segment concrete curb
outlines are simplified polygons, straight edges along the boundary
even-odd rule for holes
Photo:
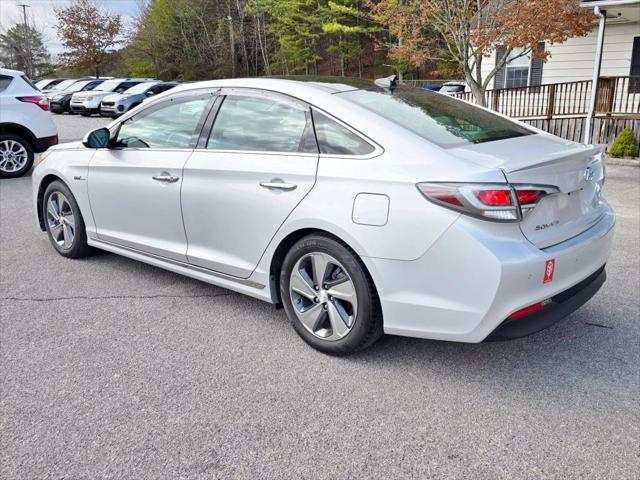
[[[605,163],[609,165],[616,165],[636,167],[640,167],[640,159],[615,158],[611,157],[605,157]]]

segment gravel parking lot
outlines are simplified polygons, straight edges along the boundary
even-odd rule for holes
[[[614,251],[608,266],[609,280],[593,300],[562,322],[532,337],[509,342],[472,345],[388,337],[366,352],[346,358],[332,358],[312,350],[298,338],[281,311],[258,301],[105,252],[82,260],[67,260],[56,254],[36,225],[30,194],[30,178],[0,180],[0,287],[0,479],[123,479],[390,478],[563,478],[637,479],[640,468],[640,332],[638,296],[640,285],[640,168],[610,166],[604,192],[619,215]],[[79,139],[88,129],[109,123],[109,119],[55,116],[63,140]]]

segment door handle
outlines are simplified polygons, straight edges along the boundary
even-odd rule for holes
[[[178,181],[179,177],[168,175],[170,174],[163,173],[162,175],[154,176],[153,175],[152,179],[160,182],[173,183]]]
[[[270,182],[260,182],[260,186],[269,189],[275,189],[287,191],[293,190],[297,188],[297,184],[291,184],[278,180],[274,180]]]

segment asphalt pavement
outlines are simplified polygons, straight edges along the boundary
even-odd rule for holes
[[[32,211],[30,177],[0,181],[0,478],[5,479],[406,479],[410,478],[529,479],[637,479],[640,468],[640,272],[640,168],[610,166],[604,192],[618,214],[614,251],[608,265],[608,280],[597,296],[570,317],[541,333],[516,341],[470,345],[387,336],[367,352],[344,358],[332,358],[310,349],[295,333],[282,312],[268,304],[105,252],[79,261],[58,256],[38,228]],[[107,120],[67,116],[57,117],[61,139],[76,139]]]

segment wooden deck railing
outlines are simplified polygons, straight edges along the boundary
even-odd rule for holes
[[[549,84],[532,87],[526,87],[492,90],[487,90],[487,106],[493,110],[512,117],[521,119],[544,118],[548,119],[560,117],[582,116],[588,113],[591,96],[591,80]],[[628,77],[601,77],[598,82],[598,87],[596,101],[596,115],[615,115],[633,116],[640,115],[640,76]],[[472,92],[464,92],[455,96],[471,102],[476,102]]]

